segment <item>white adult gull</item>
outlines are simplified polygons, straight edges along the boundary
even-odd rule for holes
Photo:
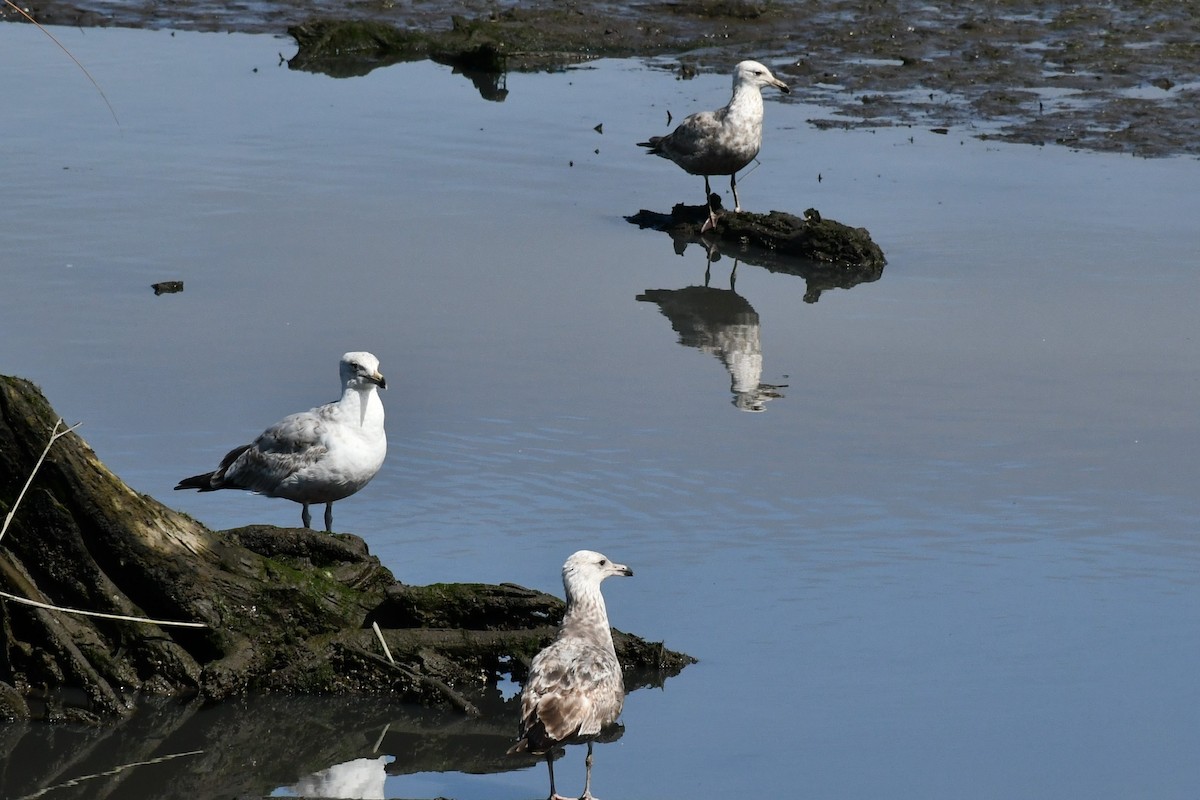
[[[655,136],[638,145],[649,148],[649,153],[671,160],[690,174],[703,176],[705,180],[705,194],[710,216],[703,230],[716,226],[716,218],[710,198],[709,175],[729,175],[736,211],[741,211],[736,185],[736,173],[756,158],[761,148],[764,109],[761,87],[774,86],[784,93],[790,93],[790,87],[774,76],[767,67],[755,61],[741,61],[734,69],[732,97],[727,105],[715,111],[698,112],[687,117],[670,133],[664,136]]]
[[[534,657],[521,697],[520,739],[507,753],[546,754],[550,781],[550,800],[566,800],[556,792],[553,769],[554,749],[559,745],[587,743],[585,788],[580,800],[594,800],[590,790],[593,742],[605,728],[616,721],[623,707],[624,691],[622,668],[617,659],[600,584],[606,578],[614,575],[631,576],[633,571],[597,552],[581,550],[568,557],[562,571],[567,607],[561,627],[554,641]]]
[[[305,527],[311,527],[310,503],[325,503],[325,531],[332,532],[332,504],[361,490],[378,472],[386,455],[383,405],[376,389],[386,389],[386,382],[379,370],[379,360],[369,352],[350,352],[343,355],[338,369],[344,390],[339,400],[288,416],[263,432],[253,443],[242,445],[226,453],[217,470],[183,479],[174,488],[205,492],[223,489],[243,489],[268,496],[288,499],[302,504],[302,520]]]

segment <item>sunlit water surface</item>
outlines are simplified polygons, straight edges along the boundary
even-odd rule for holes
[[[603,62],[557,74],[509,75],[505,102],[486,102],[465,78],[433,63],[404,64],[345,81],[287,70],[290,39],[96,29],[55,31],[104,88],[120,126],[76,67],[34,28],[0,25],[3,118],[0,372],[32,378],[114,471],[134,486],[218,529],[250,523],[299,524],[297,505],[249,495],[172,493],[172,486],[283,415],[335,397],[337,356],[354,348],[376,352],[388,378],[389,460],[369,488],[336,506],[335,528],[359,534],[402,581],[511,581],[558,593],[560,562],[577,547],[596,548],[635,568],[634,579],[605,584],[613,624],[700,658],[676,680],[628,698],[623,739],[596,749],[595,791],[602,797],[1195,798],[1200,792],[1200,576],[1197,395],[1200,390],[1200,163],[1184,159],[1154,161],[980,142],[967,131],[818,131],[805,121],[827,112],[769,95],[763,164],[738,182],[748,209],[808,209],[870,231],[890,260],[880,280],[804,302],[804,280],[741,264],[734,287],[757,315],[762,384],[779,387],[756,414],[735,408],[731,372],[714,351],[682,344],[668,319],[639,293],[703,284],[706,259],[696,246],[677,257],[667,236],[635,228],[623,216],[702,200],[702,181],[634,146],[685,113],[725,102],[728,78],[708,75],[684,82],[640,62]],[[387,797],[531,798],[545,796],[545,770],[486,775],[430,772],[383,781]],[[563,792],[581,789],[583,752],[573,751],[557,770]],[[729,289],[732,258],[712,265],[711,287]],[[182,294],[153,296],[151,282],[184,280]],[[283,796],[303,791],[300,773],[274,782]]]

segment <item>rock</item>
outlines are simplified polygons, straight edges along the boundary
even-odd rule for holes
[[[672,239],[675,252],[682,255],[689,244],[696,243],[707,250],[707,261],[713,262],[723,255],[754,265],[804,278],[807,284],[805,302],[816,302],[822,292],[830,288],[850,288],[860,283],[879,280],[887,261],[884,254],[865,228],[853,227],[822,217],[816,209],[808,209],[803,218],[777,210],[764,215],[751,212],[721,212],[720,196],[712,194],[713,206],[718,212],[717,225],[708,231],[701,231],[709,213],[705,206],[677,204],[669,214],[644,210],[625,218],[631,223],[667,233]]]
[[[773,211],[765,215],[751,212],[721,212],[719,196],[713,194],[713,206],[718,212],[716,227],[705,233],[701,229],[708,217],[707,207],[676,204],[670,215],[644,210],[625,218],[631,223],[670,233],[674,239],[717,245],[723,254],[736,255],[740,250],[770,253],[824,263],[882,269],[886,262],[882,249],[874,243],[865,227],[854,228],[835,221],[822,218],[816,209],[808,209],[802,218],[785,212]]]
[[[205,628],[185,628],[80,616],[4,601],[0,607],[0,713],[16,716],[28,713],[53,719],[110,718],[132,714],[137,695],[198,697],[211,702],[262,691],[320,695],[382,695],[432,706],[478,712],[479,696],[513,673],[521,678],[525,661],[549,640],[564,605],[557,598],[517,587],[462,584],[410,587],[399,584],[357,536],[257,526],[216,533],[148,496],[137,494],[110,472],[77,434],[56,440],[0,543],[0,589],[13,595],[65,607],[163,620],[205,623]],[[41,393],[28,381],[0,375],[0,513],[7,514],[45,446],[57,417]],[[619,633],[622,664],[661,676],[675,674],[694,659]],[[387,662],[370,623],[378,623],[397,663]]]

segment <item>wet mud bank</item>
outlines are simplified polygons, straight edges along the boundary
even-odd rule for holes
[[[487,2],[400,4],[353,2],[332,7],[320,0],[268,0],[230,5],[194,2],[144,4],[118,0],[43,0],[28,7],[42,23],[81,26],[117,26],[275,33],[293,32],[302,48],[290,65],[346,77],[401,60],[432,58],[491,77],[509,70],[544,70],[601,56],[649,58],[685,78],[699,71],[725,72],[745,56],[765,61],[794,88],[793,101],[818,103],[830,112],[810,121],[817,127],[912,126],[965,136],[1149,156],[1200,155],[1200,7],[1200,2],[1126,1],[1101,5],[970,0],[934,5],[907,0],[893,2],[718,0],[618,4],[607,2]],[[332,59],[333,50],[311,47],[322,39],[356,37],[360,43]],[[20,19],[12,9],[3,9],[0,19]]]
[[[497,706],[501,681],[522,680],[532,656],[552,638],[565,607],[556,597],[513,585],[447,584],[419,587],[400,584],[356,536],[260,526],[215,533],[147,496],[137,494],[110,472],[75,432],[60,437],[34,472],[57,418],[46,399],[28,381],[0,375],[0,513],[7,518],[31,473],[34,477],[0,544],[0,700],[0,719],[42,718],[94,721],[133,714],[140,696],[193,697],[209,703],[252,694],[375,696],[478,716]],[[694,659],[630,634],[613,634],[630,690],[676,674]],[[46,606],[99,612],[103,617],[66,613]]]

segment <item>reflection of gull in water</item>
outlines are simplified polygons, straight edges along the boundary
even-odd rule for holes
[[[767,400],[781,397],[778,386],[761,383],[762,365],[759,316],[747,300],[733,291],[700,286],[692,286],[676,290],[647,290],[636,299],[655,303],[670,321],[682,345],[696,348],[719,358],[730,373],[734,405],[740,410],[757,412],[764,411]]]
[[[340,400],[289,416],[264,431],[253,443],[240,446],[226,454],[217,470],[183,479],[174,489],[197,489],[203,492],[229,488],[247,490],[273,497],[282,497],[302,504],[302,520],[305,527],[311,527],[310,503],[325,503],[325,530],[332,531],[332,503],[350,496],[365,486],[381,468],[386,452],[384,410],[376,388],[387,388],[376,357],[363,351],[343,354],[339,367],[343,390]]]
[[[761,144],[764,107],[760,88],[771,85],[789,94],[790,88],[776,77],[763,65],[754,61],[743,61],[736,66],[733,73],[733,92],[730,102],[724,107],[715,111],[698,112],[687,117],[669,135],[652,137],[638,145],[649,148],[649,153],[669,159],[691,174],[704,176],[706,198],[710,215],[704,229],[715,226],[716,218],[711,204],[709,175],[729,175],[735,210],[741,211],[736,185],[736,173],[757,157]]]
[[[567,606],[562,625],[555,640],[535,656],[521,696],[520,740],[507,752],[546,754],[550,780],[550,800],[561,800],[555,789],[553,768],[554,748],[560,745],[587,742],[585,787],[581,800],[591,799],[590,786],[593,740],[616,721],[623,707],[624,691],[622,668],[616,656],[600,583],[608,577],[633,575],[629,568],[593,551],[581,550],[569,557],[562,570]]]
[[[289,788],[298,798],[344,798],[356,800],[381,800],[385,797],[386,765],[391,759],[390,755],[372,759],[362,758],[335,765],[305,777]]]

